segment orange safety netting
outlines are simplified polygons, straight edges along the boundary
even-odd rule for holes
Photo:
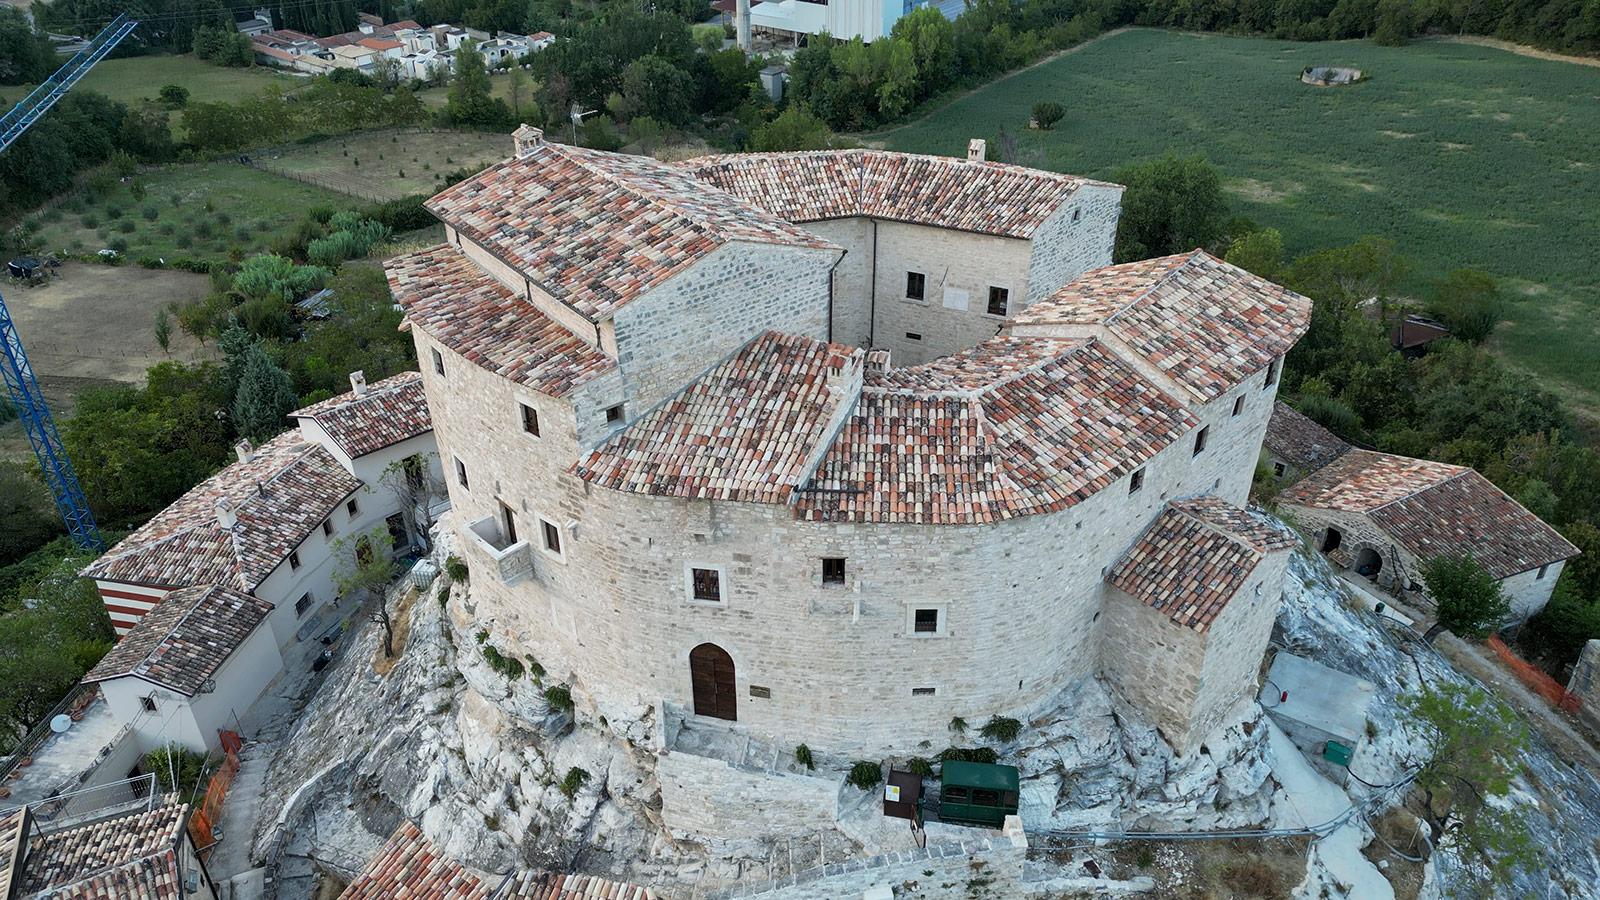
[[[1486,643],[1520,680],[1554,705],[1570,713],[1576,713],[1581,705],[1581,698],[1572,693],[1542,670],[1516,656],[1498,635],[1491,635]]]
[[[220,815],[227,792],[238,771],[240,763],[236,754],[229,749],[221,766],[212,776],[203,802],[193,813],[189,822],[189,831],[196,847],[206,850],[213,844],[213,827]]]

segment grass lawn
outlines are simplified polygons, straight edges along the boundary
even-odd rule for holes
[[[228,68],[211,65],[189,54],[178,56],[145,56],[103,60],[78,83],[77,87],[99,92],[115,100],[134,106],[144,100],[156,101],[160,87],[167,84],[178,84],[188,88],[192,102],[234,101],[272,86],[287,88],[307,84],[307,79],[283,74],[263,67],[243,68]],[[0,97],[8,107],[24,98],[35,86],[0,86]]]
[[[417,193],[433,193],[443,188],[442,175],[464,167],[476,167],[503,160],[512,155],[512,139],[506,134],[476,133],[414,133],[379,131],[340,137],[314,144],[284,149],[280,155],[261,159],[261,164],[311,176],[327,187],[364,196],[394,199]]]
[[[110,196],[95,202],[84,196],[28,218],[38,220],[41,243],[46,251],[93,252],[125,242],[125,254],[134,259],[149,255],[164,257],[185,256],[210,260],[224,258],[232,245],[243,244],[251,253],[266,249],[273,239],[295,226],[310,205],[325,205],[340,209],[361,205],[356,199],[231,162],[222,162],[193,166],[173,166],[137,177],[146,192],[142,199],[134,199],[129,185],[119,185]]]
[[[1510,361],[1532,371],[1592,413],[1600,407],[1600,195],[1600,69],[1522,56],[1486,47],[1438,41],[1391,49],[1364,42],[1305,43],[1134,29],[986,87],[913,124],[867,138],[893,149],[963,156],[970,137],[994,138],[1000,126],[1019,134],[1027,164],[1096,177],[1168,149],[1205,155],[1221,169],[1237,213],[1282,231],[1290,252],[1347,243],[1369,233],[1390,238],[1419,266],[1406,289],[1423,293],[1429,281],[1457,267],[1481,267],[1502,279],[1505,292],[1515,300],[1494,344]],[[1370,80],[1347,88],[1317,88],[1301,84],[1297,75],[1307,65],[1350,65],[1371,73]],[[1052,132],[1025,132],[1031,106],[1044,98],[1062,102],[1069,114]]]

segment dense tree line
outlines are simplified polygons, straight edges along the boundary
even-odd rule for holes
[[[103,95],[80,87],[71,92],[0,156],[0,215],[14,215],[74,186],[78,170],[115,161],[121,169],[129,170],[139,162],[159,162],[171,159],[176,150],[163,112],[130,108]]]

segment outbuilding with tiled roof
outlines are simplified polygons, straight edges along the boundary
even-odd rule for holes
[[[1323,467],[1350,449],[1350,444],[1283,401],[1275,401],[1263,443],[1274,477],[1292,482]]]
[[[1570,541],[1472,468],[1353,448],[1278,495],[1277,503],[1313,534],[1317,547],[1332,561],[1405,596],[1414,603],[1427,604],[1420,574],[1422,562],[1432,556],[1471,556],[1502,584],[1516,618],[1523,619],[1541,610],[1548,601],[1565,562],[1580,552]]]
[[[65,828],[37,830],[21,835],[19,853],[10,857],[10,872],[0,872],[0,885],[10,882],[9,900],[216,900],[217,890],[187,831],[190,807],[177,802],[176,797],[152,799],[150,808],[106,816]],[[0,856],[0,866],[9,861]],[[26,809],[20,815],[27,822]]]

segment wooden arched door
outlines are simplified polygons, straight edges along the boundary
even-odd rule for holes
[[[694,708],[694,714],[732,720],[736,720],[735,670],[733,660],[727,652],[715,644],[705,643],[694,648],[690,654],[690,661]]]

